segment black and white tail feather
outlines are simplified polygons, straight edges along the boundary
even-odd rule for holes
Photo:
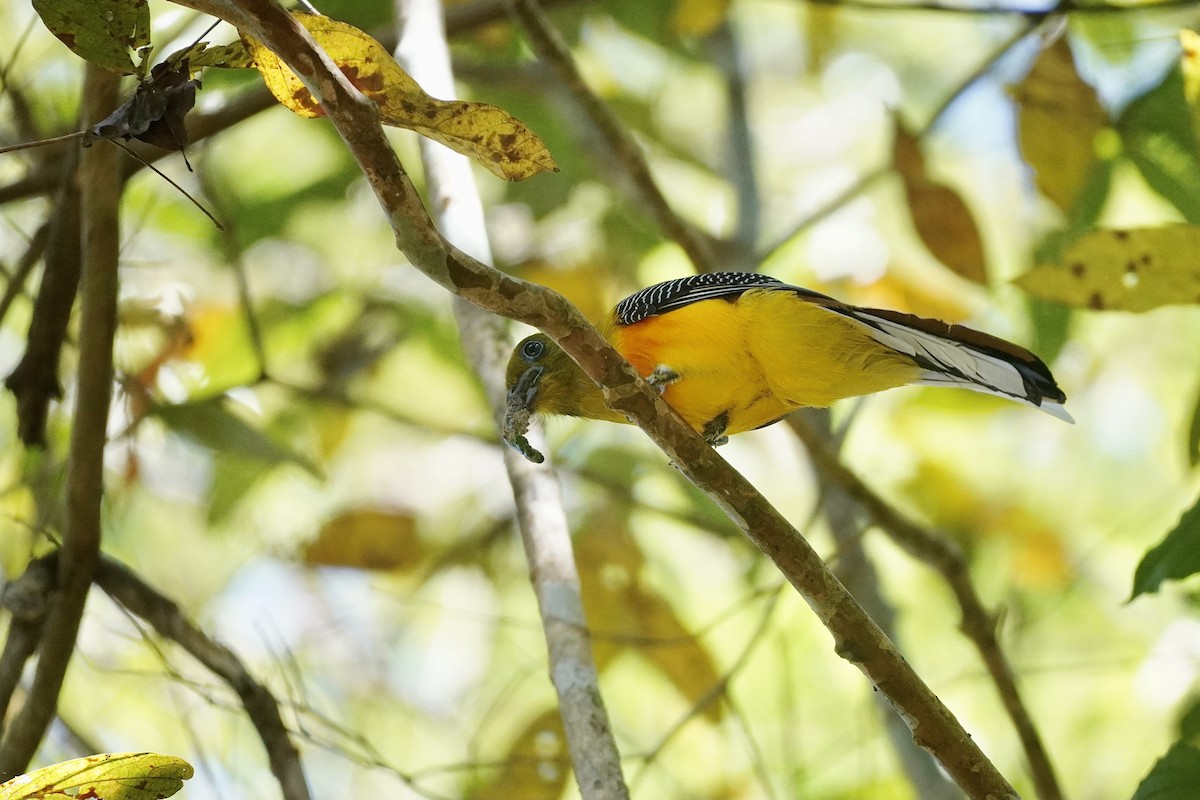
[[[725,272],[700,274],[661,283],[642,290],[621,301],[616,308],[616,323],[626,326],[703,300],[718,299],[734,300],[749,290],[789,291],[825,309],[863,325],[877,342],[912,358],[924,371],[919,384],[960,387],[1025,402],[1067,422],[1075,422],[1062,405],[1066,398],[1044,363],[1029,351],[982,332],[894,311],[849,306],[823,294],[784,283],[762,274]]]
[[[950,386],[963,388],[1025,402],[1069,423],[1075,422],[1062,405],[1066,398],[1043,363],[1029,352],[1010,346],[1014,352],[998,349],[992,343],[993,337],[968,329],[888,311],[842,306],[829,309],[868,326],[875,341],[913,358],[924,370],[919,385]],[[927,328],[945,328],[945,336]],[[978,341],[963,340],[964,336]]]

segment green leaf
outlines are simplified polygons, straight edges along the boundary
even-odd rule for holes
[[[131,51],[139,51],[150,45],[150,11],[146,0],[33,0],[33,6],[48,29],[69,48],[83,59],[118,74],[132,74],[139,71],[131,56]]]
[[[1181,579],[1200,571],[1200,501],[1184,513],[1175,528],[1157,545],[1144,555],[1136,570],[1131,600],[1141,594],[1156,591],[1164,580]]]
[[[174,52],[165,58],[162,62],[173,68],[185,68],[194,72],[205,67],[248,69],[255,68],[245,43],[239,40],[225,45],[212,45],[206,42],[200,42]]]
[[[1156,762],[1137,788],[1131,800],[1194,800],[1200,781],[1200,748],[1184,742],[1176,742],[1160,760]]]
[[[286,462],[295,463],[317,477],[321,477],[319,468],[309,459],[279,444],[229,409],[227,399],[213,398],[190,403],[159,406],[151,412],[173,431],[215,451],[273,465]]]
[[[50,798],[85,797],[94,800],[160,800],[175,794],[193,774],[192,766],[178,757],[153,753],[98,754],[45,767],[15,778],[0,786],[0,800],[41,800]]]
[[[1200,397],[1198,397],[1193,412],[1187,440],[1187,456],[1190,464],[1193,468],[1200,464]]]
[[[1189,105],[1185,99],[1184,78],[1180,67],[1177,63],[1164,77],[1160,84],[1130,104],[1121,115],[1116,125],[1123,139],[1124,151],[1153,189],[1178,209],[1188,221],[1200,223],[1200,154]]]

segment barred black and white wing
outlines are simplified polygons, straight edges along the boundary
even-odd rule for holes
[[[832,301],[824,295],[805,289],[788,285],[773,277],[755,273],[727,272],[714,272],[694,275],[657,284],[646,288],[626,298],[617,304],[615,311],[616,322],[621,325],[631,325],[651,317],[667,313],[697,302],[715,299],[734,300],[751,289],[786,290],[796,292],[804,296]]]
[[[1004,340],[972,329],[890,310],[862,308],[839,304],[827,308],[867,327],[876,341],[913,359],[924,371],[918,384],[959,387],[1023,401],[1067,422],[1075,422],[1062,405],[1066,398],[1045,364],[1031,352]]]

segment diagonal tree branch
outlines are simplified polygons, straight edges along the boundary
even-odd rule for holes
[[[834,636],[835,651],[855,665],[884,693],[909,725],[918,743],[930,750],[970,797],[993,800],[1016,797],[1013,789],[934,693],[926,686],[823,563],[813,548],[744,478],[719,457],[611,347],[575,308],[558,294],[495,271],[448,244],[432,225],[417,193],[380,128],[376,108],[360,94],[292,17],[270,0],[180,0],[186,5],[220,16],[266,44],[307,84],[359,163],[393,229],[398,246],[416,268],[448,290],[484,308],[539,327],[564,348],[603,389],[606,402],[642,427],[690,480],[703,490],[783,572]]]

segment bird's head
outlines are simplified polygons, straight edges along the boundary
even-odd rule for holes
[[[506,369],[507,403],[503,433],[504,439],[525,455],[539,462],[541,458],[524,437],[531,413],[539,413],[563,415],[622,422],[626,421],[625,417],[607,408],[600,389],[565,352],[545,334],[537,333],[522,340],[515,348]]]
[[[565,352],[545,334],[537,333],[522,340],[515,348],[506,369],[506,383],[508,391],[508,405],[510,409],[524,409],[532,413],[543,413],[576,416],[594,416],[588,413],[598,399],[600,408],[605,408],[598,388]]]

